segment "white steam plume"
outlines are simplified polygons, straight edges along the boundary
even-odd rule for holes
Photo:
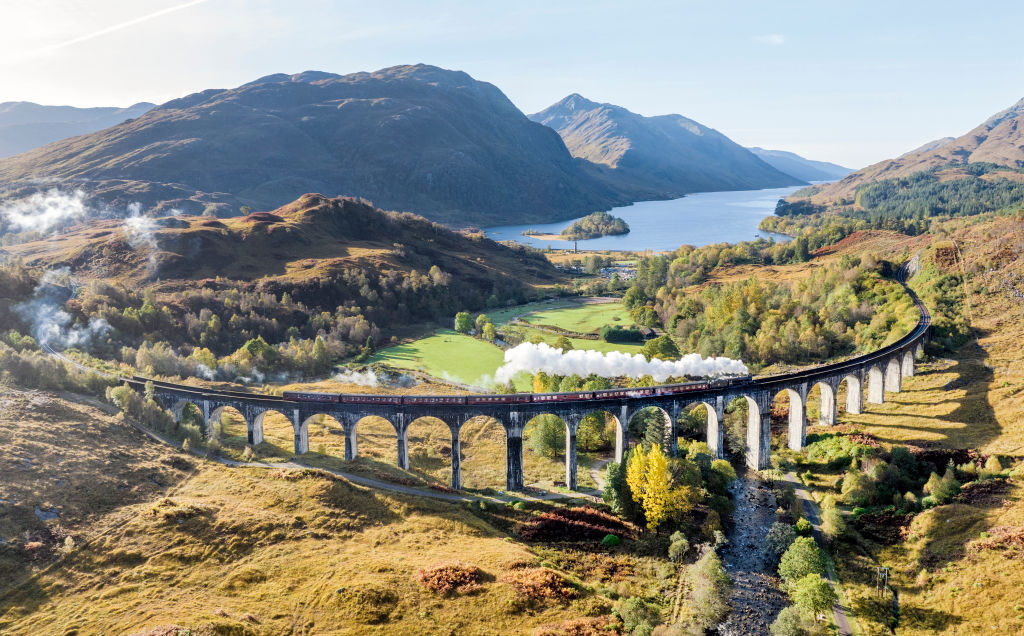
[[[37,192],[27,197],[4,203],[0,207],[0,217],[20,231],[35,231],[44,233],[69,221],[84,218],[88,209],[85,203],[85,196],[81,189],[68,193],[56,189],[51,189],[46,192]]]
[[[354,384],[359,386],[376,387],[380,384],[376,373],[372,369],[364,372],[346,370],[334,376],[334,380],[345,383]]]
[[[653,359],[649,361],[642,355],[617,352],[604,353],[587,350],[572,350],[565,352],[543,343],[538,344],[524,343],[505,351],[504,364],[495,371],[495,381],[505,384],[520,372],[536,373],[542,371],[550,374],[564,376],[575,374],[583,378],[591,374],[606,378],[623,377],[639,378],[644,375],[651,375],[655,381],[662,382],[671,377],[698,377],[748,373],[747,367],[740,361],[722,357],[703,358],[697,353],[688,354],[675,361]]]
[[[47,271],[34,290],[32,299],[17,304],[13,308],[20,317],[31,325],[32,334],[38,343],[61,348],[87,348],[94,337],[106,335],[112,328],[106,320],[99,318],[92,318],[87,325],[73,324],[73,317],[61,307],[71,294],[69,269],[65,268]]]
[[[126,238],[133,249],[145,248],[149,251],[148,262],[148,270],[151,274],[156,269],[156,258],[157,244],[155,233],[158,227],[152,218],[140,215],[141,205],[136,202],[128,205],[129,216],[124,221],[124,229]]]

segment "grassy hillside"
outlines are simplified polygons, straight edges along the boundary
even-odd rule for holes
[[[663,557],[640,556],[650,549],[627,539],[619,549],[594,549],[594,543],[573,540],[544,546],[523,542],[517,528],[541,512],[558,509],[557,504],[538,502],[516,506],[454,504],[406,495],[371,491],[323,472],[227,467],[173,451],[100,410],[52,395],[5,388],[1,392],[0,430],[15,454],[5,454],[0,493],[3,502],[0,593],[0,632],[7,634],[129,633],[146,634],[316,634],[531,633],[562,633],[617,624],[610,613],[615,597],[671,591],[676,571]],[[444,596],[421,582],[421,571],[455,562],[462,564],[450,572],[470,571],[475,582]],[[30,513],[33,507],[61,509],[60,519],[43,520]],[[630,537],[637,530],[621,525],[620,534]]]

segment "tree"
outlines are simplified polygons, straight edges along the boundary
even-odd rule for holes
[[[569,338],[561,334],[556,340],[553,346],[555,349],[559,349],[565,352],[572,350],[574,348]]]
[[[469,312],[462,311],[457,313],[455,316],[454,328],[456,332],[467,334],[472,330],[473,326]]]
[[[627,290],[623,297],[623,304],[627,309],[631,310],[639,306],[642,306],[647,303],[648,299],[643,290],[638,286],[634,285]]]
[[[486,314],[482,313],[476,317],[475,322],[476,333],[481,334],[485,325],[492,322]]]
[[[623,458],[623,463],[611,462],[607,465],[605,486],[602,493],[602,498],[612,509],[615,513],[629,520],[640,523],[643,512],[641,507],[637,506],[628,483],[626,467],[634,451],[629,449]]]
[[[667,459],[659,446],[654,446],[646,453],[641,445],[632,451],[627,467],[626,478],[635,501],[641,504],[646,518],[648,528],[654,530],[674,514],[683,510],[690,502],[690,487],[679,487],[673,490]]]
[[[765,552],[771,555],[775,558],[781,557],[796,539],[796,534],[791,524],[776,521],[772,525],[766,535],[764,542],[764,546]]]
[[[809,574],[815,574],[820,575],[825,573],[825,562],[823,554],[812,537],[797,537],[782,556],[778,570],[780,575],[785,582],[790,585]]]
[[[685,554],[689,549],[689,543],[685,535],[679,531],[675,531],[670,537],[670,544],[668,550],[668,555],[671,560],[676,561],[681,561]]]
[[[818,574],[808,574],[794,583],[790,595],[796,607],[804,614],[815,617],[831,608],[837,599],[836,593],[828,581]]]
[[[528,446],[535,453],[545,457],[554,458],[565,451],[565,424],[555,415],[539,415],[532,420],[526,432]]]
[[[322,337],[318,336],[317,337],[314,342],[312,353],[312,357],[319,370],[326,367],[328,363],[328,357],[326,344]]]
[[[493,342],[496,340],[496,331],[494,326],[491,322],[487,322],[483,327],[482,332],[482,337],[486,340]]]
[[[678,360],[681,354],[673,339],[667,335],[663,335],[648,341],[642,346],[641,353],[649,360],[655,358],[665,360]]]

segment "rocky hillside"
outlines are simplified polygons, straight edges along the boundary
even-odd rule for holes
[[[566,219],[626,202],[627,198],[587,172],[554,131],[530,121],[496,87],[461,72],[417,64],[342,76],[320,72],[271,75],[233,89],[211,89],[165,103],[136,119],[105,130],[59,142],[0,161],[0,181],[8,183],[7,197],[21,196],[40,187],[39,180],[84,188],[93,201],[121,210],[138,201],[145,211],[215,212],[218,216],[237,215],[244,204],[256,210],[272,210],[307,192],[363,197],[383,209],[415,212],[444,223],[481,225]]]
[[[15,155],[59,140],[100,130],[139,116],[153,108],[154,104],[143,102],[124,108],[111,107],[79,108],[68,106],[53,106],[36,104],[31,102],[0,102],[0,157]]]
[[[914,173],[951,164],[968,164],[984,162],[1017,168],[1024,167],[1024,105],[1023,98],[1012,106],[994,115],[978,126],[960,137],[939,139],[898,157],[877,163],[850,174],[840,181],[818,190],[811,199],[816,203],[832,203],[844,200],[852,200],[858,186],[878,181],[907,176]]]
[[[645,117],[615,105],[595,103],[577,94],[573,94],[529,118],[558,130],[573,156],[597,164],[592,170],[620,190],[628,191],[636,198],[672,198],[694,192],[769,188],[800,184],[804,182],[772,167],[721,133],[680,115]]]
[[[851,169],[829,162],[811,160],[794,153],[785,151],[764,149],[759,147],[752,147],[747,149],[773,167],[789,175],[808,182],[819,181],[828,181],[840,179],[851,173]]]

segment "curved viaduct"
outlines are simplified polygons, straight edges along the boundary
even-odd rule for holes
[[[887,392],[900,392],[902,378],[914,375],[915,358],[921,353],[930,327],[930,314],[914,293],[906,288],[921,312],[920,320],[911,332],[896,342],[869,354],[792,373],[758,377],[744,383],[681,394],[539,403],[454,405],[406,404],[402,405],[366,404],[321,404],[239,392],[207,391],[185,385],[155,382],[155,397],[180,420],[185,403],[195,404],[207,424],[219,420],[220,414],[227,406],[238,410],[246,421],[249,444],[256,445],[263,441],[263,419],[267,413],[278,412],[290,420],[293,429],[295,454],[307,453],[309,418],[320,415],[331,416],[341,424],[345,437],[345,460],[358,456],[356,431],[361,420],[371,415],[387,419],[395,429],[398,467],[409,468],[408,435],[410,424],[423,417],[438,418],[448,425],[451,434],[452,488],[461,489],[460,429],[468,419],[479,416],[489,416],[501,422],[506,435],[506,489],[521,490],[524,486],[523,457],[523,432],[527,421],[546,413],[560,417],[566,425],[566,487],[577,489],[576,431],[582,417],[597,410],[610,414],[616,425],[615,459],[620,462],[628,443],[629,419],[643,408],[659,408],[666,422],[666,450],[677,453],[677,422],[681,412],[693,405],[705,404],[707,413],[707,442],[716,458],[723,457],[725,408],[733,399],[745,398],[748,408],[746,464],[758,470],[769,466],[770,444],[770,405],[779,392],[789,395],[788,447],[799,451],[805,444],[807,395],[817,385],[821,392],[819,424],[836,424],[838,388],[846,381],[846,411],[856,414],[862,412],[865,386],[869,403],[883,403]],[[134,379],[129,383],[141,391],[145,383]],[[900,270],[900,283],[904,283],[906,270]]]

